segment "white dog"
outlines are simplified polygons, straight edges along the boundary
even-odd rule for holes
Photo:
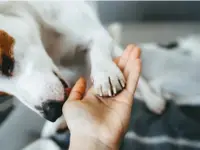
[[[122,73],[112,60],[114,57],[118,56],[122,53],[122,49],[118,46],[101,24],[95,14],[86,2],[56,1],[40,2],[28,1],[26,2],[0,2],[0,45],[1,55],[0,64],[1,62],[0,91],[9,93],[17,97],[18,99],[40,115],[51,121],[55,121],[62,113],[62,105],[66,97],[65,88],[72,87],[74,83],[80,76],[91,77],[93,80],[95,89],[100,96],[111,96],[122,90],[126,84]]]
[[[101,24],[96,15],[88,3],[81,1],[76,2],[70,1],[54,1],[42,2],[28,1],[20,2],[13,1],[9,2],[0,2],[0,50],[1,54],[0,61],[1,70],[0,83],[0,91],[9,93],[15,96],[23,103],[40,115],[53,122],[62,115],[61,108],[67,96],[64,88],[72,87],[76,80],[81,76],[88,78],[92,78],[95,89],[100,96],[111,96],[116,94],[124,88],[125,82],[123,75],[119,69],[111,59],[122,54],[122,49]],[[147,95],[152,96],[147,90]],[[152,98],[156,100],[157,97]]]

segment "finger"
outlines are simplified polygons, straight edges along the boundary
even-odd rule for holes
[[[80,78],[76,83],[72,89],[68,98],[68,102],[70,100],[78,100],[82,99],[83,96],[85,92],[86,88],[86,82],[84,78]]]
[[[122,91],[119,95],[118,94],[116,98],[118,101],[122,101],[128,104],[132,104],[133,102],[133,98],[135,91],[138,82],[141,69],[141,60],[139,59],[134,60],[136,61],[130,62],[133,64],[132,68],[134,68],[129,74],[127,78],[127,82],[126,89]]]
[[[101,87],[98,89],[97,89],[93,87],[92,87],[88,89],[85,96],[87,97],[90,96],[97,96],[98,94],[96,93],[100,93],[100,95],[103,95]]]
[[[124,72],[123,72],[126,79],[127,79],[128,76],[131,70],[132,71],[134,68],[133,67],[135,60],[139,58],[140,56],[140,47],[139,49],[136,45],[133,49],[135,50],[131,51],[130,55],[126,64],[125,69],[124,67]]]
[[[130,94],[133,95],[137,86],[137,85],[139,78],[141,70],[141,60],[139,59],[135,59],[137,60],[133,61],[134,65],[131,67],[135,69],[131,69],[128,76],[127,80],[127,84],[126,88],[128,92],[129,91]]]
[[[128,45],[126,49],[124,51],[121,57],[120,58],[119,62],[118,63],[118,67],[122,70],[124,70],[125,67],[127,62],[130,55],[130,54],[135,46],[136,45],[131,44],[129,45]]]
[[[113,61],[115,62],[116,65],[117,63],[117,66],[120,60],[120,57],[116,57]]]

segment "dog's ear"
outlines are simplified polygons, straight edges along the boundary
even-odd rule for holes
[[[0,71],[1,71],[3,75],[10,76],[12,76],[12,74],[14,67],[14,55],[13,48],[15,41],[13,37],[8,34],[8,33],[3,30],[0,30]]]
[[[3,96],[11,96],[11,95],[4,92],[0,92],[0,97]]]
[[[1,75],[12,76],[12,72],[14,67],[14,57],[13,48],[15,41],[13,37],[11,36],[6,32],[2,30],[0,30],[0,72],[3,74]],[[10,95],[6,93],[0,91],[0,96],[5,95]]]

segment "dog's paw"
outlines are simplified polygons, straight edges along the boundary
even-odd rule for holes
[[[153,94],[149,96],[148,97],[149,100],[146,100],[146,104],[149,110],[155,113],[156,114],[160,115],[161,114],[162,114],[165,109],[166,101],[161,97],[157,95]]]
[[[102,63],[102,66],[96,66],[99,67],[92,71],[92,75],[91,76],[93,81],[94,87],[96,91],[96,94],[100,96],[109,96],[109,97],[113,96],[122,91],[125,87],[125,80],[123,75],[119,68],[116,66],[114,62],[112,62],[104,63],[106,62]]]

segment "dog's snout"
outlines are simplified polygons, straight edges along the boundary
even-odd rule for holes
[[[43,103],[42,109],[43,107],[44,116],[46,119],[52,122],[55,122],[62,114],[62,110],[63,102],[59,102],[55,100],[48,100],[47,102]]]

